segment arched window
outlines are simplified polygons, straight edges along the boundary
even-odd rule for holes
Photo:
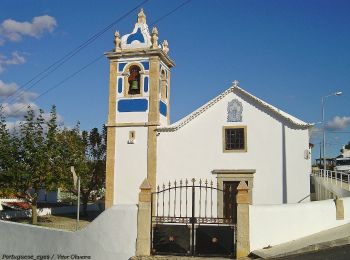
[[[140,68],[137,66],[135,65],[130,67],[129,72],[130,76],[128,77],[129,89],[128,93],[131,94],[140,94]]]

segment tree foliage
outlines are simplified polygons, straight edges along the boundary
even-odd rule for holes
[[[16,196],[23,199],[31,205],[32,209],[32,220],[35,224],[37,220],[36,213],[39,191],[44,188],[47,191],[62,188],[76,192],[73,186],[72,178],[69,167],[74,166],[81,179],[81,198],[83,202],[85,212],[88,201],[93,198],[93,194],[101,190],[104,184],[105,168],[105,145],[106,141],[105,128],[100,135],[96,127],[89,132],[80,130],[78,123],[74,129],[63,128],[58,125],[56,108],[54,105],[51,110],[49,118],[45,120],[44,111],[40,110],[36,112],[29,107],[25,116],[24,121],[20,123],[19,129],[10,131],[6,126],[6,120],[0,109],[0,192],[4,194],[11,193]]]

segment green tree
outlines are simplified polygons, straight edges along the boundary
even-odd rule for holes
[[[3,112],[3,108],[4,107],[0,106],[0,188],[0,196],[7,196],[15,193],[12,184],[12,178],[16,168],[17,163],[19,156],[17,146],[18,148],[18,139],[15,132],[12,136],[7,127],[6,120]]]
[[[345,144],[345,149],[350,149],[350,140],[346,146]]]
[[[66,130],[62,132],[61,139],[61,145],[65,146],[64,150],[65,158],[70,158],[66,162],[66,167],[74,166],[76,173],[80,176],[81,186],[81,199],[83,206],[83,214],[87,215],[87,206],[89,201],[94,201],[104,187],[105,181],[106,142],[106,131],[104,126],[101,134],[97,128],[93,128],[90,132],[84,131],[80,132],[79,123],[73,130]],[[67,170],[67,174],[64,182],[66,188],[77,195],[77,191],[74,187],[71,174]]]
[[[43,110],[39,110],[37,113],[29,107],[23,121],[20,124],[18,132],[9,133],[6,127],[6,123],[2,118],[2,123],[0,124],[1,146],[4,147],[0,167],[5,173],[2,178],[10,190],[14,191],[16,196],[26,201],[31,205],[32,213],[32,223],[37,224],[37,205],[39,193],[42,188],[48,190],[58,186],[59,179],[55,174],[58,170],[60,166],[56,162],[55,158],[59,157],[56,149],[57,121],[56,109],[53,105],[51,112],[49,121],[45,120]]]

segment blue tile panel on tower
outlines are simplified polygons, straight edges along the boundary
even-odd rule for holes
[[[147,111],[148,107],[148,100],[146,99],[123,99],[118,101],[118,112],[143,112]]]
[[[166,117],[167,115],[167,105],[162,101],[160,101],[159,106],[159,110],[162,115]]]
[[[127,44],[131,44],[134,40],[141,42],[139,43],[143,43],[145,42],[144,37],[141,32],[141,28],[138,28],[136,32],[137,33],[131,34],[129,35],[127,39]]]

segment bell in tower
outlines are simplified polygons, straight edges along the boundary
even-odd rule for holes
[[[132,95],[135,94],[140,94],[140,68],[136,66],[132,66],[130,69],[130,75],[128,78],[129,87],[129,91],[128,93]]]

